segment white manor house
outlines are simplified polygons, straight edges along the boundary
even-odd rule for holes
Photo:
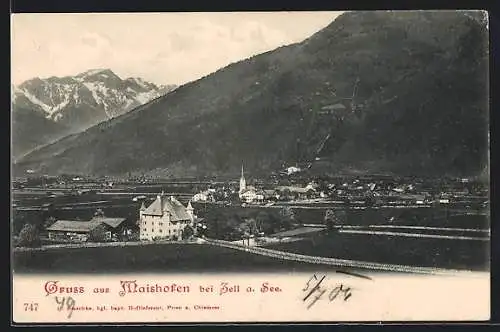
[[[186,207],[173,196],[166,197],[163,193],[157,196],[156,200],[152,204],[147,207],[143,203],[140,209],[140,218],[139,222],[140,232],[140,240],[171,239],[177,240],[183,238],[183,234],[184,228],[188,225],[195,228],[194,224],[196,217],[190,201]]]

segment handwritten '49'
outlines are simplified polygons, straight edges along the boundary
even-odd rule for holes
[[[61,297],[61,299],[59,299],[56,295],[55,299],[57,304],[57,311],[61,311],[65,309],[68,311],[68,318],[71,318],[74,308],[76,301],[71,297]]]
[[[346,286],[342,283],[333,287],[324,287],[322,284],[327,275],[323,275],[319,280],[315,273],[308,281],[304,288],[302,289],[306,294],[302,301],[307,302],[309,299],[309,304],[307,307],[307,309],[311,308],[329,289],[328,298],[330,302],[333,301],[340,296],[340,298],[346,301],[352,296],[351,288]]]

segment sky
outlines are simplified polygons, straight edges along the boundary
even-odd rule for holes
[[[257,12],[251,13],[234,12],[230,13],[105,13],[83,14],[15,14],[11,16],[11,71],[12,83],[16,85],[35,77],[46,78],[52,76],[75,75],[90,69],[109,68],[121,77],[140,77],[158,84],[182,84],[200,78],[229,64],[281,46],[302,41],[329,24],[342,12]]]

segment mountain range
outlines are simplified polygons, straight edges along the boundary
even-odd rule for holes
[[[103,121],[113,118],[164,94],[176,87],[172,85],[166,86],[156,85],[138,78],[128,78],[123,80],[112,71],[108,69],[93,69],[75,76],[59,77],[52,77],[44,79],[36,78],[24,82],[18,86],[12,86],[12,93],[13,153],[14,157],[21,155],[33,149],[72,133],[79,132]]]
[[[326,27],[302,42],[282,47],[229,65],[200,79],[184,85],[167,94],[133,110],[28,154],[14,166],[20,170],[30,169],[48,174],[67,173],[96,174],[152,174],[162,176],[176,176],[237,174],[243,160],[246,170],[254,174],[271,172],[287,165],[304,164],[312,173],[380,173],[433,176],[478,174],[488,168],[488,21],[481,12],[449,11],[415,11],[407,12],[373,11],[369,12],[345,12]]]

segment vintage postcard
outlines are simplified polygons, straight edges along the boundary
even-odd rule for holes
[[[488,13],[483,11],[349,11],[341,12],[272,12],[13,14],[11,46],[12,191],[11,216],[13,324],[124,323],[482,321],[490,319],[489,76]]]

